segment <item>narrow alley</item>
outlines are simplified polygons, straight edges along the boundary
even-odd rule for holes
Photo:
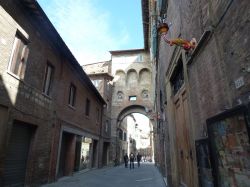
[[[0,187],[162,187],[250,187],[250,22],[250,0],[124,0],[0,0]],[[125,168],[123,163],[142,161],[141,167]]]
[[[109,167],[101,169],[95,169],[76,173],[69,177],[65,177],[57,181],[57,182],[45,185],[42,187],[71,187],[75,186],[80,187],[101,187],[99,186],[106,187],[132,187],[130,186],[137,187],[164,187],[166,186],[162,177],[153,163],[142,163],[140,168],[137,167],[135,163],[135,169],[124,168],[124,166],[122,165],[115,167]]]

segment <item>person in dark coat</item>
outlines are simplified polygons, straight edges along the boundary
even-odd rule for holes
[[[142,156],[141,156],[139,152],[137,155],[137,159],[138,169],[140,166],[140,164]]]
[[[130,160],[130,169],[133,168],[134,170],[134,161],[135,157],[133,153],[130,153],[130,158],[129,156]]]
[[[127,153],[124,155],[124,158],[125,168],[129,167],[128,166],[128,161],[129,159]]]

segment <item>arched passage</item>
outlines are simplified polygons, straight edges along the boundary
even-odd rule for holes
[[[118,126],[119,124],[124,118],[130,114],[135,113],[140,113],[145,115],[146,116],[149,114],[145,111],[147,110],[146,107],[145,107],[141,105],[132,105],[128,106],[122,110],[119,114],[117,118],[117,120]]]
[[[148,115],[148,111],[147,107],[140,105],[130,105],[121,110],[117,117],[116,126],[117,137],[116,142],[116,148],[115,152],[118,163],[122,163],[124,153],[132,153],[130,152],[136,153],[140,152],[141,155],[147,156],[151,162],[154,158],[154,148],[153,137],[154,121],[150,119],[150,116]],[[144,143],[145,147],[142,147]],[[145,143],[146,141],[149,143]],[[144,119],[147,118],[147,120]]]

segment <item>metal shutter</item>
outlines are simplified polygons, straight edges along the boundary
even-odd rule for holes
[[[9,142],[6,156],[4,164],[4,177],[3,175],[4,182],[4,186],[24,186],[25,181],[26,167],[29,150],[30,143],[32,130],[29,126],[22,125],[20,124],[14,124],[12,129],[11,136]]]

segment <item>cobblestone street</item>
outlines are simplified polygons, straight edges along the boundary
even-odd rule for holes
[[[91,170],[91,171],[75,173],[72,177],[65,177],[61,179],[55,183],[45,185],[42,187],[98,187],[102,186],[103,187],[150,187],[154,186],[155,187],[164,187],[166,186],[164,182],[163,178],[155,166],[151,163],[142,163],[140,168],[135,167],[135,169],[124,168],[123,165],[117,167]]]

